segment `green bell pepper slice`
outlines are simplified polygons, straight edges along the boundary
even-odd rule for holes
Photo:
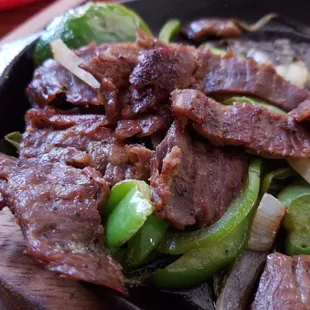
[[[127,254],[126,263],[128,267],[136,267],[140,265],[145,262],[150,253],[156,248],[159,243],[163,238],[169,226],[168,222],[158,219],[154,216],[150,215],[140,230],[128,241],[127,250]]]
[[[184,233],[175,232],[169,233],[160,244],[157,250],[162,253],[171,254],[183,254],[194,249],[204,247],[211,247],[219,243],[223,239],[240,226],[243,221],[255,208],[259,193],[260,185],[261,164],[263,160],[259,159],[253,159],[249,166],[248,179],[247,183],[239,196],[232,204],[220,220],[209,227],[190,232],[182,232]]]
[[[151,278],[152,283],[156,286],[162,288],[187,288],[205,281],[224,267],[232,263],[242,251],[246,243],[252,216],[249,215],[243,219],[237,227],[222,239],[219,242],[197,248],[192,249],[174,262],[163,269],[156,270]]]
[[[164,42],[169,43],[178,35],[180,31],[181,25],[180,21],[176,19],[172,19],[172,20],[167,21],[161,29],[158,36],[159,40],[163,41]]]
[[[77,48],[89,44],[90,42],[103,43],[128,42],[134,42],[136,38],[136,31],[140,28],[151,35],[151,31],[142,18],[133,11],[123,5],[112,3],[95,3],[89,2],[79,7],[72,9],[63,15],[54,19],[47,27],[39,39],[35,49],[34,58],[36,63],[39,64],[45,60],[52,57],[49,45],[57,39],[61,38],[66,45],[70,48]]]
[[[105,242],[108,248],[119,247],[126,243],[143,225],[150,214],[152,214],[154,207],[150,200],[150,187],[143,181],[128,180],[123,182],[130,182],[129,189],[133,182],[134,186],[125,194],[124,187],[115,185],[116,189],[112,188],[115,194],[111,196],[107,204],[109,209],[107,213],[108,215],[105,225]],[[116,199],[117,189],[120,189],[119,199]],[[112,200],[115,204],[110,203],[112,198]]]
[[[298,175],[293,169],[288,167],[289,168],[283,168],[272,171],[266,174],[263,179],[261,189],[261,195],[267,193],[271,185],[274,180],[282,180],[286,179],[290,177],[296,176]]]
[[[17,131],[18,132],[14,132],[7,134],[4,138],[5,140],[13,146],[18,149],[20,144],[22,140],[22,135],[21,133]]]
[[[247,96],[236,96],[225,100],[223,103],[226,105],[231,105],[236,102],[245,103],[252,105],[259,106],[266,108],[274,112],[282,114],[286,114],[286,112],[274,106],[270,105],[263,101],[256,98],[251,97]]]
[[[283,220],[282,224],[284,228],[287,232],[286,245],[286,254],[290,255],[305,254],[310,254],[310,238],[309,240],[310,232],[310,186],[304,185],[292,185],[285,188],[280,194],[279,192],[278,198],[283,204],[287,206],[287,212]]]

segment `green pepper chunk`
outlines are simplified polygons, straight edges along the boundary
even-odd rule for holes
[[[117,203],[113,206],[109,198],[108,205],[111,210],[114,207],[107,219],[105,226],[105,241],[108,248],[119,247],[126,243],[143,225],[149,215],[152,214],[154,207],[150,200],[150,187],[143,181],[130,181],[135,183],[135,186],[130,189],[121,199],[117,200],[112,196],[112,197]],[[120,196],[125,193],[121,190]],[[117,187],[123,190],[123,187]]]
[[[151,252],[155,249],[164,236],[169,225],[168,222],[158,219],[154,216],[150,215],[142,227],[128,242],[127,253],[127,257],[126,262],[129,267],[135,267],[143,263]]]
[[[245,103],[252,105],[259,106],[266,108],[274,112],[282,114],[286,114],[286,112],[274,106],[270,105],[263,101],[256,98],[245,96],[237,96],[225,100],[223,103],[226,105],[231,105],[236,102]]]
[[[167,21],[161,29],[158,36],[159,40],[163,41],[164,42],[169,43],[178,35],[180,31],[181,25],[180,21],[176,19],[172,19],[172,20]]]
[[[310,232],[310,186],[304,185],[291,185],[286,188],[278,195],[278,199],[288,208],[287,212],[283,220],[282,224],[284,228],[287,232],[286,245],[286,253],[289,255],[306,254],[310,254],[310,242],[309,238]]]
[[[291,168],[283,168],[272,171],[266,174],[263,179],[261,189],[261,195],[267,193],[274,179],[275,180],[283,180],[290,177],[297,176],[297,173]]]
[[[206,280],[224,267],[232,263],[242,251],[246,243],[249,230],[251,217],[247,216],[237,227],[217,243],[213,243],[207,246],[192,249],[177,260],[163,269],[159,269],[155,271],[151,279],[153,284],[161,288],[186,288],[200,283]]]
[[[209,227],[190,232],[182,232],[184,233],[173,232],[166,237],[159,245],[158,249],[161,253],[174,254],[183,254],[196,248],[205,247],[210,247],[219,243],[223,239],[240,226],[242,222],[255,208],[258,197],[260,185],[261,164],[263,160],[259,159],[253,159],[250,164],[247,183],[239,196],[232,204],[220,220]]]
[[[36,63],[40,65],[44,60],[52,57],[49,45],[57,39],[61,38],[69,48],[77,48],[89,44],[90,42],[103,43],[128,42],[134,42],[136,38],[136,31],[140,28],[146,32],[151,34],[150,29],[140,16],[133,11],[123,5],[112,3],[96,3],[88,2],[88,3],[69,11],[63,15],[53,20],[48,26],[41,36],[36,46],[34,57]]]
[[[221,56],[225,56],[227,53],[227,51],[226,50],[214,47],[210,47],[209,50],[212,54]]]
[[[22,134],[19,132],[14,132],[7,134],[4,138],[5,140],[13,146],[18,149],[22,139]]]

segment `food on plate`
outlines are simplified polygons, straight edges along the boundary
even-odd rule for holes
[[[298,56],[273,49],[275,42],[261,45],[254,41],[231,38],[245,31],[256,31],[277,15],[269,14],[251,27],[240,21],[209,18],[189,23],[182,29],[189,39],[199,40],[206,35],[230,36],[223,41],[206,42],[200,46],[170,42],[179,35],[181,20],[169,20],[155,38],[146,23],[135,13],[121,5],[88,3],[55,20],[42,35],[37,44],[34,57],[38,65],[26,90],[31,107],[25,114],[26,132],[7,134],[0,144],[16,148],[18,157],[0,153],[0,208],[8,206],[21,226],[29,254],[47,269],[66,277],[109,287],[123,294],[127,294],[127,284],[147,285],[161,289],[183,289],[204,283],[218,282],[216,309],[246,309],[252,303],[252,309],[263,309],[276,305],[288,310],[293,301],[302,309],[307,309],[309,278],[302,268],[307,268],[310,252],[308,237],[310,229],[310,148],[308,70],[302,47]],[[282,41],[283,50],[292,46]]]

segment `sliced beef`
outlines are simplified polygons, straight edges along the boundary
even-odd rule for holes
[[[279,253],[276,253],[268,255],[265,269],[260,281],[258,290],[256,294],[255,299],[252,305],[252,310],[264,310],[268,309],[281,310],[290,310],[295,309],[302,310],[306,310],[310,309],[310,277],[309,273],[310,265],[310,256],[304,255],[289,257]]]
[[[199,91],[191,90],[183,90],[181,91],[174,91],[172,95],[172,107],[173,113],[177,116],[188,117],[194,124],[195,129],[203,136],[209,139],[213,144],[221,146],[226,145],[234,145],[243,146],[253,153],[270,157],[279,158],[293,157],[300,158],[306,158],[310,157],[310,131],[286,115],[276,113],[265,108],[251,105],[244,103],[236,103],[231,106],[224,106],[207,97]]]
[[[208,36],[215,37],[213,36],[220,37],[240,37],[242,34],[242,30],[238,26],[236,22],[232,19],[208,18],[203,18],[191,22],[187,24],[182,28],[182,32],[188,39],[197,40],[201,40]]]
[[[115,132],[118,139],[125,139],[136,135],[139,137],[144,137],[151,136],[157,133],[166,132],[169,128],[172,122],[172,116],[170,110],[166,109],[162,109],[162,110],[156,113],[142,115],[138,117],[133,120],[120,120],[117,125]]]
[[[56,102],[59,97],[62,93],[67,101],[75,105],[80,105],[84,106],[91,105],[103,105],[103,100],[98,92],[76,77],[56,61],[51,59],[45,61],[42,65],[35,70],[33,79],[29,85],[26,91],[30,103],[34,106],[43,107]],[[108,45],[97,46],[93,43],[88,46],[80,49],[76,51],[79,57],[87,61],[97,53],[106,49]]]
[[[171,46],[157,48],[145,51],[143,51],[139,57],[139,60],[130,77],[131,89],[130,100],[123,114],[130,115],[130,112],[126,111],[126,109],[130,111],[134,114],[144,112],[152,108],[157,104],[167,102],[172,91],[177,88],[186,88],[191,86],[194,82],[194,73],[197,68],[195,55],[196,51],[194,48],[183,45],[169,45]]]
[[[309,121],[310,119],[310,99],[308,99],[300,104],[298,107],[290,112],[289,111],[289,115],[293,117],[297,122]]]
[[[310,93],[306,90],[293,85],[277,74],[274,68],[269,65],[258,64],[252,59],[245,61],[230,54],[223,57],[206,52],[203,57],[201,65],[197,73],[197,80],[204,83],[196,88],[201,90],[207,94],[239,94],[252,95],[260,98],[286,111],[290,111],[294,109],[301,103],[307,99],[310,99]]]
[[[194,137],[189,128],[176,120],[169,130],[165,138],[156,148],[156,155],[152,160],[152,176],[150,180],[152,192],[152,198],[155,203],[157,216],[168,220],[177,228],[183,228],[186,226],[195,224],[199,227],[208,226],[218,220],[224,213],[234,199],[238,196],[247,176],[248,162],[242,150],[237,150],[233,148],[217,148],[207,142]]]
[[[7,203],[20,225],[26,241],[27,249],[26,253],[32,256],[49,270],[57,272],[68,278],[80,280],[106,286],[125,294],[122,282],[123,278],[120,265],[107,254],[99,243],[103,236],[103,229],[98,209],[99,205],[105,202],[108,197],[109,191],[108,185],[98,172],[89,167],[82,170],[67,166],[61,163],[39,162],[35,159],[29,160],[19,160],[0,154],[0,178],[7,181],[5,192]]]
[[[304,89],[298,87],[291,84],[276,73],[275,69],[269,65],[259,65],[253,60],[244,60],[237,57],[230,53],[225,56],[214,55],[206,50],[182,45],[170,44],[169,46],[157,48],[142,52],[137,65],[134,69],[130,77],[131,88],[130,93],[130,97],[127,101],[126,108],[132,112],[132,114],[126,111],[131,117],[136,113],[144,112],[157,105],[161,105],[167,101],[171,92],[176,89],[193,88],[201,91],[207,94],[217,95],[226,94],[237,94],[252,95],[265,100],[271,104],[287,111],[293,110],[301,103],[310,97],[310,93]]]
[[[119,98],[119,93],[122,87],[129,87],[129,77],[138,60],[138,56],[141,49],[134,43],[120,43],[111,45],[104,51],[98,54],[86,63],[81,65],[82,68],[94,75],[101,84],[101,94],[105,108],[106,116],[110,123],[115,123],[119,115],[121,98]]]
[[[96,115],[65,115],[57,114],[52,110],[31,109],[26,113],[27,128],[24,134],[20,150],[20,158],[35,158],[45,162],[63,162],[72,166],[81,168],[90,166],[100,171],[108,182],[112,185],[127,178],[148,180],[150,173],[149,163],[152,153],[150,150],[140,145],[130,145],[118,140],[115,135],[113,129],[106,127],[106,120],[104,116]],[[133,156],[138,152],[140,156]],[[133,148],[136,152],[133,154]]]

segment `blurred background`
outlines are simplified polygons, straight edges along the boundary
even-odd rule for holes
[[[25,21],[30,17],[34,15],[47,6],[53,2],[52,0],[0,0],[0,38],[12,30],[17,26],[21,24]]]

